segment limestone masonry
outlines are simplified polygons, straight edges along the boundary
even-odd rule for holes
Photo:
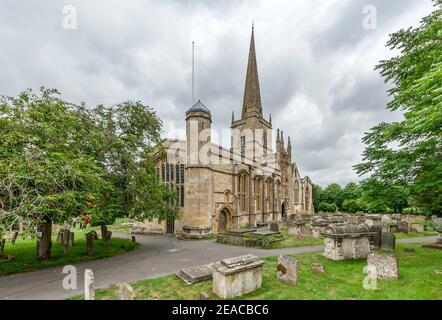
[[[277,129],[276,150],[272,147],[272,120],[263,117],[254,40],[254,34],[252,30],[241,119],[235,119],[232,113],[231,130],[231,148],[227,149],[212,143],[210,130],[212,122],[210,110],[199,100],[186,113],[186,140],[165,139],[162,144],[166,152],[158,153],[157,172],[160,178],[178,193],[179,213],[175,221],[148,221],[134,226],[134,232],[151,233],[172,233],[186,237],[202,237],[228,230],[251,227],[271,221],[280,221],[293,215],[312,215],[314,211],[312,200],[312,182],[309,177],[301,177],[296,164],[292,162],[292,145],[289,137],[286,145],[283,132]]]

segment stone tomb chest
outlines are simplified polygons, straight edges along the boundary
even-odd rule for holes
[[[371,231],[369,226],[365,224],[344,224],[332,224],[325,228],[324,232],[321,233],[324,238],[324,257],[333,260],[346,260],[367,258],[368,254],[371,252],[372,246],[372,240],[376,233]]]
[[[212,291],[221,298],[226,299],[233,298],[255,290],[261,287],[262,279],[262,267],[264,261],[253,255],[250,254],[242,256],[227,259],[211,264],[213,271],[213,282]]]
[[[293,236],[303,236],[308,237],[312,235],[312,231],[308,224],[306,220],[293,220],[287,222],[288,231],[288,235]]]

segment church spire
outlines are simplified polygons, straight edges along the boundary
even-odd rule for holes
[[[244,97],[243,103],[242,118],[244,118],[251,113],[255,113],[262,116],[262,108],[261,103],[260,90],[256,57],[255,49],[254,32],[254,23],[252,26],[252,30],[250,46],[246,79]]]

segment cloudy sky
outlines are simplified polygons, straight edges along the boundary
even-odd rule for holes
[[[384,47],[389,34],[400,29],[418,25],[421,18],[432,11],[431,0],[277,0],[222,0],[133,0],[129,1],[107,0],[1,0],[0,8],[0,94],[15,95],[28,87],[37,90],[41,86],[57,88],[65,99],[77,103],[84,101],[89,105],[103,104],[110,105],[127,100],[139,100],[155,109],[164,121],[164,137],[184,137],[184,114],[191,104],[191,42],[196,41],[196,95],[211,109],[214,129],[229,128],[232,110],[239,116],[241,111],[252,19],[255,21],[255,36],[263,109],[266,117],[272,114],[274,128],[278,127],[292,137],[295,159],[303,175],[309,175],[315,183],[323,185],[333,182],[344,184],[359,179],[351,168],[361,160],[363,133],[378,122],[398,119],[399,115],[385,111],[387,87],[374,67],[378,61],[394,55]],[[362,26],[367,17],[366,5],[376,8],[377,28],[368,30]],[[63,25],[73,28],[72,11],[68,4],[75,7],[77,19],[76,29],[65,29]]]

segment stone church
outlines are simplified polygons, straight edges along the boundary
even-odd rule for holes
[[[150,233],[172,233],[186,237],[202,237],[226,230],[261,225],[271,221],[277,221],[297,215],[314,213],[312,201],[312,182],[308,176],[301,177],[297,166],[292,160],[292,146],[289,136],[285,144],[283,132],[278,129],[276,133],[275,151],[273,150],[272,123],[271,116],[267,119],[263,117],[254,39],[254,34],[252,30],[241,119],[235,119],[233,112],[230,127],[231,147],[227,149],[211,142],[211,129],[212,119],[210,110],[199,100],[185,113],[186,129],[186,140],[166,139],[162,141],[163,152],[158,154],[157,172],[161,180],[176,191],[180,209],[175,221],[147,221],[134,226],[137,232]]]

